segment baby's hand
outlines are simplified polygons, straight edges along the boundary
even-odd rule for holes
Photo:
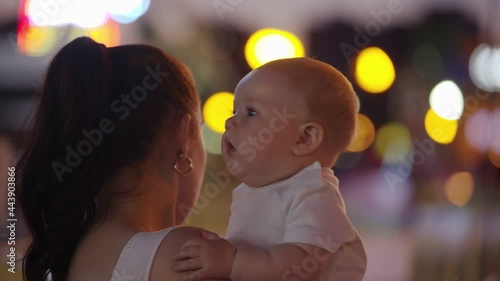
[[[174,270],[177,272],[182,272],[191,271],[185,275],[185,280],[194,281],[208,279],[229,279],[233,262],[237,248],[228,241],[219,237],[217,234],[203,231],[202,238],[198,238],[187,241],[181,248],[180,252],[172,257],[176,260]]]

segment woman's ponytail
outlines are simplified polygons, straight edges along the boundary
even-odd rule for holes
[[[50,64],[40,94],[39,101],[32,124],[30,139],[27,147],[17,165],[19,171],[17,196],[23,211],[24,218],[32,234],[32,242],[23,260],[24,278],[28,281],[45,281],[49,272],[53,281],[66,281],[70,263],[82,234],[86,231],[95,212],[95,199],[107,176],[102,173],[94,173],[103,157],[101,152],[106,146],[103,139],[100,143],[92,143],[85,138],[85,132],[91,132],[93,128],[98,128],[99,122],[109,115],[110,85],[110,67],[106,47],[82,36],[63,47]]]
[[[96,210],[95,199],[105,184],[123,168],[138,165],[150,155],[159,135],[169,131],[175,131],[184,114],[195,114],[201,104],[192,79],[184,65],[157,48],[145,45],[130,45],[108,48],[88,38],[78,38],[63,47],[50,64],[41,93],[28,146],[17,165],[18,177],[17,194],[24,216],[33,238],[23,263],[24,276],[26,281],[43,281],[50,272],[53,281],[63,281],[67,279],[70,265],[78,244],[95,220],[95,211],[106,213],[106,202]]]

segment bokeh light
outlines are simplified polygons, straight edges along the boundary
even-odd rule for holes
[[[356,112],[359,113],[361,109],[361,103],[358,95],[354,96],[356,97]]]
[[[435,86],[431,92],[429,100],[431,107],[436,114],[445,119],[452,120],[458,120],[461,116],[463,112],[464,106],[464,99],[461,91],[457,85],[453,81],[447,80],[441,82]]]
[[[78,27],[89,28],[97,27],[105,23],[109,17],[107,10],[107,5],[103,5],[101,0],[71,1],[54,1],[49,5],[41,0],[32,0],[26,2],[26,13],[29,18],[32,25],[41,26],[62,26],[72,24],[78,26]]]
[[[478,110],[472,114],[465,125],[465,134],[467,142],[475,149],[480,152],[488,152],[491,159],[495,157],[495,155],[500,155],[500,109],[495,109],[493,112],[483,108]]]
[[[476,86],[481,89],[492,92],[496,91],[500,91],[500,47],[493,47],[486,44],[481,44],[472,52],[469,62],[469,72],[471,79]]]
[[[484,90],[491,90],[488,82],[486,79],[487,73],[490,66],[489,61],[490,50],[489,46],[485,44],[482,44],[475,48],[475,49],[471,55],[469,62],[469,72],[471,79],[476,86]]]
[[[22,1],[18,16],[17,46],[21,54],[32,56],[43,56],[52,53],[61,41],[69,41],[81,36],[88,36],[96,41],[104,44],[109,47],[117,46],[120,42],[120,28],[117,22],[110,20],[106,10],[109,6],[93,3],[96,1],[76,1],[70,4],[63,2],[54,2],[49,11],[46,5],[40,1]],[[59,28],[68,25],[72,25],[64,29]],[[96,4],[93,6],[88,6],[92,4]]]
[[[356,61],[355,78],[359,86],[366,92],[376,94],[384,92],[389,89],[394,82],[396,74],[394,66],[389,56],[381,49],[377,47],[368,47],[370,48],[363,49],[358,56]]]
[[[411,139],[410,133],[406,127],[402,124],[397,122],[391,122],[381,127],[378,131],[375,138],[374,148],[377,155],[382,158],[384,163],[389,164],[396,164],[402,161],[402,158],[404,158],[412,151],[413,147]]]
[[[493,111],[492,116],[491,122],[492,134],[492,140],[489,146],[490,150],[494,152],[495,154],[500,155],[500,109],[498,108]]]
[[[425,118],[425,128],[427,133],[431,139],[438,143],[443,144],[447,144],[451,143],[454,139],[456,135],[458,127],[458,123],[457,120],[451,120],[445,119],[436,114],[432,108],[427,111]]]
[[[108,11],[113,19],[114,20],[119,23],[124,24],[130,23],[134,21],[146,12],[150,4],[150,0],[108,0]]]
[[[146,12],[150,4],[150,0],[108,0],[104,2],[100,0],[70,1],[54,1],[48,4],[41,0],[26,1],[24,10],[29,19],[30,25],[41,26],[59,26],[72,25],[84,28],[95,28],[101,26],[111,18],[115,21],[124,24],[130,23],[136,20]]]
[[[465,134],[467,142],[474,148],[478,151],[483,152],[487,151],[490,144],[492,140],[493,132],[492,123],[491,121],[492,117],[489,111],[485,109],[479,109],[470,116],[467,120],[465,126]]]
[[[466,205],[470,200],[472,196],[474,188],[474,183],[473,178],[471,174],[466,172],[459,172],[450,176],[446,182],[445,187],[445,194],[448,201],[457,206],[462,207]]]
[[[303,57],[305,53],[303,45],[297,36],[287,31],[277,29],[267,28],[255,32],[248,40],[245,47],[245,56],[248,63],[251,68],[254,69],[268,62],[275,60],[286,58]]]
[[[42,27],[30,25],[29,24],[25,25],[20,24],[18,28],[17,41],[17,45],[19,52],[25,55],[34,56],[42,56],[47,55],[55,48],[56,44],[57,30],[53,27]]]
[[[491,85],[491,88],[495,91],[500,91],[500,47],[496,47],[498,48],[492,48],[492,52],[490,58],[490,73],[489,77]]]
[[[215,154],[221,154],[221,146],[222,134],[219,133],[214,131],[208,127],[206,123],[202,125],[202,136],[206,150],[210,153]]]
[[[93,39],[97,42],[101,43],[109,47],[117,46],[120,42],[120,30],[119,26],[115,21],[110,20],[105,24],[98,27],[86,30],[87,35]]]
[[[352,141],[348,148],[348,151],[353,152],[360,152],[365,150],[373,143],[375,136],[375,129],[373,124],[371,120],[366,116],[362,114],[357,114],[357,122],[354,136]]]
[[[208,98],[203,107],[203,116],[205,123],[208,127],[216,132],[221,133],[225,132],[225,122],[228,118],[232,116],[234,97],[233,93],[225,92],[220,92],[214,94]]]

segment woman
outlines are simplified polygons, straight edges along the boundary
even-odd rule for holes
[[[191,208],[197,198],[205,169],[206,157],[200,133],[200,101],[189,73],[181,63],[156,48],[144,45],[131,45],[108,48],[84,36],[65,45],[54,58],[48,69],[33,122],[30,143],[16,166],[19,174],[17,196],[33,239],[22,265],[26,281],[38,281],[50,278],[54,281],[72,281],[151,280],[181,280],[183,276],[174,272],[171,258],[185,241],[201,235],[201,229],[190,227],[170,228],[184,222],[179,206]]]

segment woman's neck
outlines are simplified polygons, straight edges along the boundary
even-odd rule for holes
[[[151,175],[140,177],[134,181],[129,178],[123,178],[114,182],[103,188],[102,192],[97,199],[96,223],[106,223],[117,224],[127,228],[134,229],[141,231],[155,231],[176,225],[175,211],[176,193],[175,184],[165,182],[164,179],[160,179]]]

